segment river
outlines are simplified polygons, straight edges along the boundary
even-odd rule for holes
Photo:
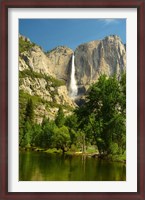
[[[125,181],[126,179],[126,168],[125,164],[117,162],[111,162],[90,157],[82,156],[81,155],[77,156],[60,155],[56,154],[50,154],[42,152],[20,152],[19,157],[19,180],[22,181]]]

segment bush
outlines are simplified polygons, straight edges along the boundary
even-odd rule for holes
[[[118,148],[118,144],[116,143],[111,143],[109,148],[110,152],[112,155],[116,155],[117,154],[119,149]]]
[[[77,147],[73,144],[72,143],[70,151],[73,152],[74,152],[78,151]]]

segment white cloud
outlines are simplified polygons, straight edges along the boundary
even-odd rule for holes
[[[108,18],[104,19],[100,19],[100,21],[104,22],[105,25],[112,24],[117,24],[119,21],[116,19],[111,18]]]

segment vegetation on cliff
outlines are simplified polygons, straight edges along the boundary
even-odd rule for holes
[[[30,42],[29,40],[23,37],[19,37],[19,53],[23,53],[22,52],[30,50],[35,44]]]

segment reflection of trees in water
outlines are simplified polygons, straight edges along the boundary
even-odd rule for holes
[[[126,166],[121,163],[113,163],[102,160],[101,160],[83,155],[84,156],[75,156],[61,155],[55,154],[57,155],[38,152],[22,152],[24,153],[20,153],[20,180],[30,181],[31,180],[36,181],[40,180],[47,181],[51,180],[56,181],[70,181],[68,180],[75,181],[105,181],[116,180],[118,181],[125,180],[126,174]]]
[[[86,156],[84,155],[82,155],[82,159],[83,171],[85,174],[85,170],[86,160]]]
[[[32,167],[33,163],[31,159],[31,155],[28,151],[27,153],[21,153],[21,155],[19,157],[19,171],[20,169],[19,174],[19,179],[20,181],[27,180],[31,180],[32,170],[29,169],[32,169],[31,165]]]
[[[40,180],[38,181],[43,181],[44,179],[44,177],[43,177],[41,172],[40,172],[39,168],[35,168],[37,169],[33,172],[32,176],[31,181]]]

